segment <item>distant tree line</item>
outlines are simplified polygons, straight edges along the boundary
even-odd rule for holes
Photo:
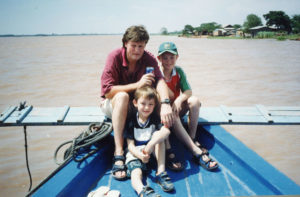
[[[269,26],[274,26],[279,31],[284,31],[288,33],[288,34],[293,33],[298,34],[296,33],[300,33],[300,15],[295,15],[291,18],[286,14],[282,11],[271,11],[268,13],[263,15],[263,16],[266,21],[266,25]],[[217,22],[211,22],[209,23],[202,23],[201,25],[197,27],[192,27],[194,26],[188,24],[183,27],[185,28],[181,31],[173,32],[168,32],[167,28],[163,27],[159,33],[163,35],[178,34],[180,33],[184,35],[192,35],[196,32],[201,32],[201,34],[212,34],[213,31],[222,27],[221,25],[216,23]],[[241,28],[240,29],[246,33],[249,33],[251,28],[258,26],[262,26],[263,25],[261,19],[261,18],[254,14],[249,14],[246,18],[246,19],[243,25],[237,24],[233,25],[233,28],[237,29]]]

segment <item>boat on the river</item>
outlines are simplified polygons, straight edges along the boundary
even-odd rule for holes
[[[250,124],[273,125],[281,125],[300,124],[300,107],[267,107],[260,105],[248,107],[225,107],[227,106],[201,108],[199,120],[198,133],[201,133],[198,138],[201,144],[208,148],[211,157],[219,162],[219,168],[213,172],[207,171],[192,161],[192,156],[181,143],[177,143],[176,139],[173,140],[178,155],[186,162],[186,167],[184,171],[180,172],[167,171],[174,184],[176,190],[171,193],[166,193],[162,191],[158,184],[155,183],[155,167],[149,172],[145,181],[149,185],[157,192],[163,196],[187,196],[191,197],[200,196],[243,196],[266,195],[300,195],[300,186],[275,168],[224,129],[220,124]],[[124,181],[117,181],[111,176],[112,158],[114,147],[113,136],[109,135],[99,144],[90,147],[90,149],[99,148],[98,151],[81,162],[70,159],[59,167],[48,177],[27,194],[30,196],[87,196],[89,192],[94,190],[102,186],[107,186],[111,189],[120,191],[122,197],[132,196],[136,196],[129,179]],[[30,105],[20,110],[16,107],[10,107],[0,115],[0,126],[23,126],[25,130],[26,126],[62,125],[87,125],[92,122],[107,121],[101,110],[97,107],[73,107],[43,108],[34,108]]]

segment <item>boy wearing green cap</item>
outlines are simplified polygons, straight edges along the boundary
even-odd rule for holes
[[[203,148],[199,142],[195,140],[197,128],[199,114],[199,110],[201,105],[199,99],[192,95],[192,91],[185,74],[182,68],[176,65],[176,62],[178,58],[178,53],[177,48],[175,44],[171,42],[164,42],[159,46],[158,57],[157,57],[161,64],[160,67],[165,80],[169,88],[169,96],[171,101],[172,109],[176,116],[174,124],[172,128],[176,135],[189,149],[193,154],[193,160],[207,170],[212,170],[217,168],[218,164],[209,157],[207,149]],[[181,162],[176,158],[168,139],[166,145],[167,153],[166,157],[167,165],[170,169],[177,171],[183,170],[184,166],[182,162]],[[182,124],[180,118],[181,117],[188,112],[189,110],[188,121],[188,126],[189,134],[185,129]]]

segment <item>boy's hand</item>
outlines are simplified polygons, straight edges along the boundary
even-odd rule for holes
[[[138,82],[138,88],[140,88],[147,85],[151,86],[153,82],[154,84],[155,80],[155,75],[152,73],[147,73],[149,74],[144,74],[140,80]]]
[[[141,150],[140,158],[139,159],[144,163],[148,163],[150,158],[150,155],[145,152],[146,151]]]
[[[182,107],[182,102],[178,99],[176,99],[173,104],[172,107],[172,109],[176,116],[179,116],[180,111],[181,113]]]
[[[173,124],[175,119],[173,113],[172,109],[170,105],[171,104],[162,104],[161,106],[161,110],[160,114],[161,118],[161,122],[168,128],[170,128]]]

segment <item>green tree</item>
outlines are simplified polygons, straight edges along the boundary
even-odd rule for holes
[[[261,18],[254,14],[249,14],[246,19],[246,20],[243,25],[244,27],[245,32],[249,32],[249,29],[253,27],[262,25]]]
[[[291,20],[291,24],[293,32],[296,33],[300,33],[300,15],[294,15]]]
[[[162,27],[160,31],[160,34],[163,35],[168,35],[168,31],[166,27]]]
[[[271,11],[267,14],[263,15],[266,21],[266,24],[269,26],[275,25],[279,30],[283,30],[288,32],[289,34],[292,30],[290,17],[289,16],[284,13],[286,12],[280,11]]]
[[[221,28],[221,25],[220,25],[215,22],[212,22],[208,23],[203,23],[200,25],[201,26],[197,28],[197,32],[198,31],[202,32],[202,34],[208,33],[212,33],[215,29]]]
[[[233,25],[233,27],[234,29],[238,29],[242,27],[240,24],[237,24]]]
[[[194,28],[193,26],[189,25],[185,25],[183,32],[183,34],[193,34]]]

